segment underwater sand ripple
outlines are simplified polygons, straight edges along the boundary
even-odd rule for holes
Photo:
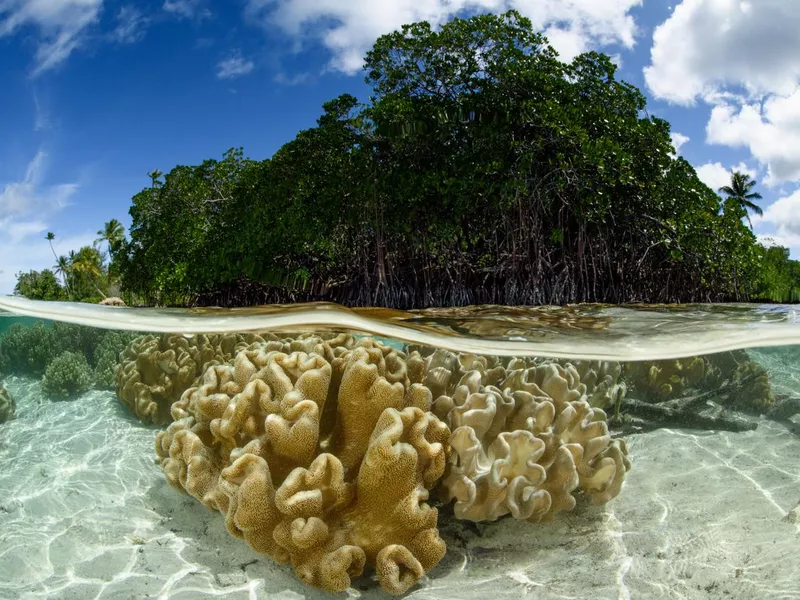
[[[544,526],[521,524],[509,519],[474,525],[440,516],[441,533],[448,545],[448,555],[408,597],[418,600],[478,598],[584,598],[588,589],[595,598],[798,598],[800,567],[787,557],[800,554],[797,526],[781,519],[800,499],[800,439],[780,425],[763,420],[756,431],[741,433],[701,433],[663,429],[628,439],[635,465],[620,495],[607,506],[584,508]],[[153,460],[154,429],[142,426],[125,413],[112,393],[91,392],[72,402],[57,403],[40,399],[38,383],[12,377],[5,382],[19,402],[18,418],[0,427],[0,489],[4,490],[0,519],[0,574],[0,598],[146,598],[311,599],[332,597],[298,583],[290,568],[278,566],[229,535],[217,515],[168,486]],[[337,597],[386,598],[375,582],[363,578],[347,593]]]

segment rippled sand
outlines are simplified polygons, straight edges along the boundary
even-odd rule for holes
[[[781,425],[764,420],[755,431],[740,433],[702,433],[667,429],[629,438],[633,468],[620,496],[607,506],[575,511],[548,525],[533,525],[510,520],[474,525],[439,517],[449,554],[407,598],[489,598],[800,598],[800,526],[783,518],[800,500],[800,438]],[[0,427],[0,598],[116,599],[149,598],[259,598],[284,599],[332,597],[302,586],[288,567],[278,566],[226,533],[222,517],[168,486],[153,459],[155,429],[142,426],[126,413],[110,392],[92,392],[73,402],[56,403],[40,398],[38,383],[11,377],[5,384],[18,401],[18,418]],[[343,597],[388,598],[370,578],[363,578]]]

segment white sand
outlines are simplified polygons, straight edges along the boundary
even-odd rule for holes
[[[744,433],[710,433],[664,430],[629,438],[633,468],[620,496],[607,506],[576,511],[546,526],[504,520],[475,526],[440,516],[440,528],[449,548],[447,557],[406,597],[420,599],[476,598],[800,598],[800,526],[783,518],[800,500],[800,439],[779,424],[762,421],[756,431]],[[93,392],[73,402],[55,403],[40,398],[38,383],[13,377],[4,382],[19,404],[16,419],[0,427],[0,599],[268,598],[280,600],[332,597],[301,585],[289,567],[278,566],[226,533],[222,517],[168,486],[153,460],[155,429],[142,426],[120,406],[112,393]],[[341,597],[388,598],[367,576]]]

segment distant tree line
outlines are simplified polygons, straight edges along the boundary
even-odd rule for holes
[[[346,93],[326,103],[315,127],[301,132],[266,161],[248,160],[240,148],[227,151],[221,159],[150,174],[150,184],[132,198],[130,237],[109,236],[110,270],[129,302],[160,305],[226,305],[323,300],[346,304],[414,308],[440,305],[723,301],[765,298],[785,301],[800,288],[799,271],[785,249],[763,249],[743,220],[758,207],[752,181],[737,172],[721,197],[700,181],[690,163],[674,154],[668,123],[647,114],[645,96],[636,88],[615,78],[616,67],[607,56],[590,51],[565,64],[525,17],[513,12],[452,20],[437,31],[421,21],[379,38],[365,60],[366,79],[373,89],[367,104]]]
[[[98,302],[110,295],[120,294],[118,277],[113,261],[109,261],[110,251],[117,251],[124,240],[124,229],[119,221],[113,219],[105,225],[104,229],[97,232],[99,236],[93,246],[85,246],[76,251],[71,251],[66,255],[58,255],[53,246],[55,236],[53,232],[48,232],[45,238],[49,243],[55,260],[54,266],[50,269],[17,273],[17,282],[13,293],[33,299],[63,301]],[[103,252],[102,243],[107,244],[109,252]]]

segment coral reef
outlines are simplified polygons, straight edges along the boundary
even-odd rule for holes
[[[93,354],[95,365],[93,371],[93,382],[97,389],[114,390],[116,383],[116,371],[120,361],[120,355],[131,342],[138,336],[134,333],[126,332],[108,331],[94,349]]]
[[[549,519],[559,512],[573,509],[579,492],[592,503],[607,502],[618,494],[630,464],[623,440],[611,440],[604,411],[589,404],[585,387],[575,366],[550,363],[528,366],[525,361],[511,360],[499,379],[497,369],[465,371],[454,388],[451,381],[443,388],[454,390],[435,399],[432,411],[452,429],[450,441],[452,454],[442,485],[443,498],[455,501],[456,517],[475,521],[494,520],[506,514],[536,522]],[[430,364],[442,362],[446,353],[437,350],[440,358],[431,360]],[[412,354],[409,363],[421,359]]]
[[[621,378],[623,368],[621,363],[614,361],[600,361],[581,360],[569,362],[577,371],[581,384],[586,387],[587,400],[592,407],[603,409],[615,406],[618,402],[624,398],[627,392],[627,386]],[[559,364],[565,364],[562,360]]]
[[[0,339],[0,370],[7,374],[12,374],[32,376],[41,376],[54,355],[54,348],[60,347],[53,328],[41,322],[38,322],[31,326],[15,323],[8,328]]]
[[[623,377],[628,381],[632,389],[631,393],[639,399],[651,402],[663,402],[686,396],[692,391],[710,391],[717,389],[736,387],[738,393],[726,395],[726,404],[731,407],[750,412],[763,413],[773,405],[774,398],[765,368],[750,359],[745,349],[716,354],[661,361],[645,361],[626,364]]]
[[[64,351],[49,363],[45,371],[42,381],[42,390],[45,395],[53,399],[62,400],[71,399],[91,388],[92,379],[92,370],[84,355],[76,352]]]
[[[186,389],[192,386],[208,367],[229,361],[236,346],[244,340],[233,334],[224,336],[206,335],[187,336],[168,334],[159,336],[147,335],[136,338],[121,352],[115,378],[117,396],[140,420],[157,424],[167,424],[171,421],[170,412],[172,404],[178,400]]]
[[[627,386],[622,379],[623,364],[615,361],[568,360],[556,359],[484,356],[471,354],[458,354],[440,349],[436,350],[416,345],[408,345],[409,369],[420,360],[421,368],[425,372],[424,384],[431,389],[434,398],[444,395],[451,395],[461,379],[467,372],[475,370],[481,373],[483,385],[497,385],[506,375],[506,370],[518,370],[547,364],[572,365],[578,374],[582,391],[592,407],[604,409],[615,404],[627,394]]]
[[[113,389],[115,381],[114,375],[120,352],[137,334],[129,332],[120,332],[60,322],[50,324],[39,321],[32,325],[14,324],[0,337],[0,369],[7,373],[31,377],[41,377],[47,370],[55,359],[65,352],[69,352],[83,356],[93,372],[92,382],[98,389]],[[74,387],[83,387],[83,382],[75,381]],[[81,375],[84,370],[78,369],[74,372]],[[66,384],[66,380],[62,380],[59,385]],[[67,377],[65,372],[59,377]]]
[[[624,377],[630,382],[633,394],[643,400],[655,402],[673,399],[684,395],[687,389],[693,388],[698,389],[719,382],[719,373],[705,358],[697,356],[670,360],[633,362],[626,364]]]
[[[279,562],[292,564],[303,582],[330,591],[342,591],[368,566],[374,568],[381,586],[395,595],[405,592],[442,558],[446,548],[437,531],[437,511],[426,503],[430,490],[443,475],[449,455],[449,429],[429,411],[432,399],[429,389],[413,380],[403,354],[368,338],[355,343],[349,335],[328,339],[312,336],[303,339],[259,341],[240,347],[231,363],[208,365],[201,380],[186,390],[172,406],[173,423],[156,438],[156,450],[169,483],[225,515],[227,531]],[[425,376],[418,368],[416,378]]]
[[[327,360],[332,360],[356,342],[351,335],[344,334],[324,336],[306,334],[295,338],[280,339],[272,334],[259,334],[196,335],[190,336],[166,334],[160,336],[148,335],[137,337],[121,352],[115,377],[117,394],[122,403],[142,421],[162,425],[172,422],[171,407],[189,387],[193,386],[209,367],[229,362],[236,353],[249,347],[257,347],[263,350],[290,352],[300,351],[321,353]]]
[[[0,423],[3,423],[12,419],[14,416],[16,406],[14,400],[6,389],[0,384]]]

